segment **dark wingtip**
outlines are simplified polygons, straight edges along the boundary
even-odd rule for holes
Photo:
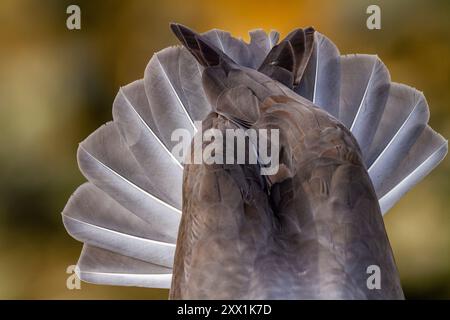
[[[307,33],[311,33],[315,32],[315,28],[312,26],[310,26],[304,29],[305,34]]]
[[[169,24],[170,28],[175,35],[181,40],[179,37],[180,33],[179,32],[179,24],[177,23],[170,22],[172,23]]]
[[[187,27],[177,23],[170,23],[170,27],[172,31],[175,35],[185,46],[189,46],[188,38],[192,38],[191,39],[195,37],[196,33]]]
[[[191,53],[197,60],[201,65],[206,66],[213,66],[219,64],[224,55],[223,53],[211,44],[198,33],[183,25],[176,23],[170,23],[170,27],[172,31],[175,35],[180,41]]]
[[[177,23],[170,23],[170,28],[174,34],[179,40],[191,53],[197,60],[201,64],[205,66],[206,62],[202,56],[200,47],[198,41],[197,37],[197,33],[196,33],[187,27]]]

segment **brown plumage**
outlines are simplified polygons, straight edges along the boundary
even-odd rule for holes
[[[179,231],[170,298],[181,299],[263,299],[342,298],[346,299],[383,298],[404,298],[391,249],[386,234],[376,195],[364,165],[358,144],[349,131],[335,119],[305,99],[293,95],[279,83],[255,71],[230,64],[225,58],[219,62],[220,53],[212,59],[217,62],[204,72],[203,82],[213,110],[220,96],[237,87],[243,87],[252,92],[258,103],[259,115],[249,128],[264,129],[280,129],[280,165],[285,173],[263,179],[258,165],[226,165],[188,164],[185,168],[183,182],[183,214]],[[220,129],[237,128],[232,119],[250,106],[246,100],[233,97],[238,100],[219,114],[212,112],[205,121],[205,130],[212,128]],[[303,50],[296,54],[291,49],[289,54],[269,55],[265,62],[292,73],[296,73],[295,62],[303,57]],[[366,268],[371,265],[378,265],[383,272],[381,290],[369,290],[366,283],[367,277]],[[295,76],[288,85],[293,86]],[[279,52],[279,46],[272,50]]]

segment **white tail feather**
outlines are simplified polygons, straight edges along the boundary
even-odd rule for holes
[[[159,138],[143,119],[137,110],[138,101],[134,101],[132,93],[138,91],[143,91],[145,96],[142,82],[136,82],[120,90],[113,104],[113,117],[115,122],[121,130],[122,135],[128,147],[147,176],[153,189],[158,191],[154,193],[163,201],[177,208],[181,208],[181,188],[183,169],[181,165],[161,141]],[[146,103],[149,109],[148,103],[146,100],[140,103]]]
[[[82,280],[91,283],[107,285],[131,286],[157,288],[170,288],[172,276],[171,269],[162,267],[138,260],[119,255],[93,246],[84,245],[80,258],[77,265],[76,272],[77,276]]]
[[[337,118],[339,110],[339,104],[340,64],[340,58],[338,49],[327,37],[315,31],[314,38],[315,36],[313,51],[306,67],[304,74],[296,91],[300,95],[308,99],[321,108],[325,110]]]

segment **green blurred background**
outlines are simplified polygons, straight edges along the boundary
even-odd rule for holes
[[[82,283],[81,290],[67,290],[65,269],[77,261],[81,245],[67,235],[62,224],[60,213],[70,195],[84,179],[77,169],[76,146],[92,131],[111,118],[111,105],[119,87],[141,77],[148,61],[153,53],[177,42],[168,27],[170,21],[180,22],[200,31],[216,28],[230,30],[234,35],[248,39],[247,31],[254,28],[277,29],[284,35],[295,27],[311,25],[334,41],[342,53],[377,53],[388,67],[393,81],[405,83],[424,91],[431,109],[431,125],[446,138],[450,136],[450,1],[282,1],[206,0],[186,1],[60,1],[2,0],[0,4],[0,292],[0,298],[50,299],[111,298],[167,298],[168,291],[147,289],[99,286]],[[436,170],[403,198],[384,219],[396,258],[407,298],[450,298],[450,162],[448,157]],[[69,4],[79,4],[82,14],[82,31],[69,31],[66,27],[66,9]],[[377,4],[381,6],[382,29],[370,31],[366,27],[366,9],[369,4]]]

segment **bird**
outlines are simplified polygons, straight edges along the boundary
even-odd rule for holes
[[[342,55],[331,40],[311,27],[295,29],[282,39],[275,30],[267,33],[260,29],[250,31],[250,42],[245,42],[218,28],[200,34],[177,22],[169,25],[181,44],[166,48],[154,54],[145,70],[143,78],[120,88],[113,103],[113,121],[106,123],[80,143],[77,153],[79,168],[88,181],[80,186],[69,199],[62,213],[63,222],[68,233],[84,245],[75,270],[80,280],[98,284],[170,289],[169,299],[405,299],[398,271],[382,218],[403,195],[435,168],[448,152],[448,142],[428,125],[429,109],[423,93],[411,87],[391,81],[388,69],[376,55],[358,54]],[[264,175],[262,163],[192,163],[174,153],[173,131],[181,128],[195,137],[211,130],[222,132],[232,129],[278,130],[279,140],[268,143],[279,147],[277,172]],[[375,288],[368,285],[368,269],[374,266],[380,270],[380,284]],[[201,151],[208,147],[208,142],[200,144]]]

